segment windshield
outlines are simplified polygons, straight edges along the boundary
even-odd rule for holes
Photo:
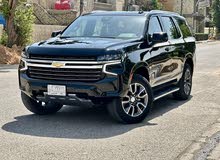
[[[127,39],[138,38],[142,36],[144,31],[145,23],[145,17],[133,16],[95,16],[89,15],[91,16],[86,15],[88,16],[82,16],[77,19],[65,30],[61,36],[61,38],[64,37],[85,37],[110,38]]]

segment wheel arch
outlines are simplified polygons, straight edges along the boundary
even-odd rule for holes
[[[142,76],[148,80],[148,82],[150,82],[149,67],[147,63],[145,62],[141,62],[137,64],[132,68],[131,74],[129,78],[129,83],[130,83],[132,79],[134,74],[138,74]]]
[[[185,61],[184,65],[187,64],[189,64],[192,69],[192,73],[194,73],[194,62],[192,54],[188,54],[185,59]]]

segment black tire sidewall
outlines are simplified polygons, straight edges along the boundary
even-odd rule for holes
[[[26,95],[25,93],[21,92],[21,95],[22,101],[24,105],[27,109],[33,113],[40,115],[44,115],[51,114],[58,112],[62,107],[62,105],[61,104],[49,102],[46,106],[43,106],[34,99]]]
[[[182,77],[178,85],[178,86],[180,89],[178,92],[174,93],[174,97],[178,99],[185,100],[186,100],[190,97],[192,88],[192,77],[193,75],[191,66],[187,63],[186,63],[184,67],[184,69]],[[191,74],[191,85],[189,94],[186,94],[184,90],[184,85],[185,73],[187,70],[188,69],[189,69]]]

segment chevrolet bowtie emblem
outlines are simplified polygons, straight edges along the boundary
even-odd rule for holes
[[[53,63],[52,61],[52,66],[57,67],[55,68],[59,68],[65,66],[65,63],[61,62],[54,61]]]

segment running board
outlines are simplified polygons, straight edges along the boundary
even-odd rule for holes
[[[176,92],[180,90],[181,89],[176,87],[174,88],[168,89],[163,91],[158,94],[157,93],[154,97],[154,101],[155,101],[170,94]]]

